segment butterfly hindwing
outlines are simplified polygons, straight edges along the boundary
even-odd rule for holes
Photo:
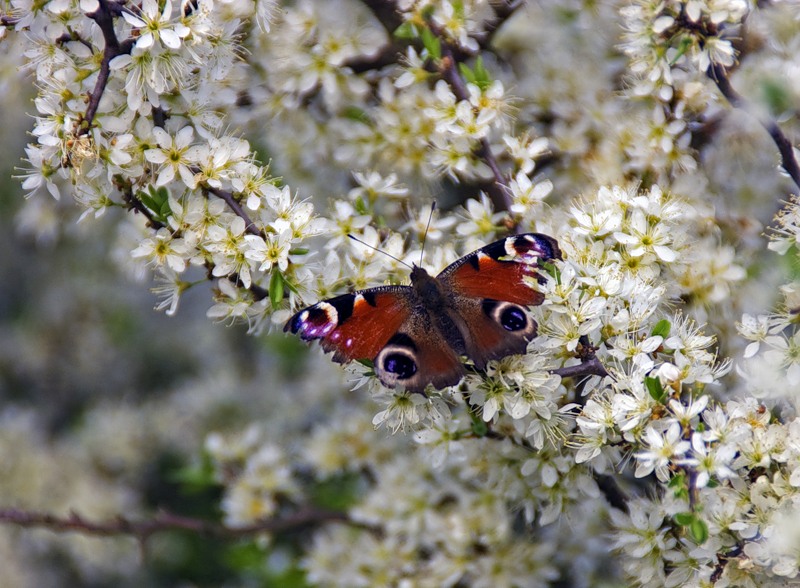
[[[453,314],[460,318],[460,329],[464,337],[466,352],[478,368],[483,369],[487,361],[513,354],[524,353],[528,342],[536,336],[537,326],[527,311],[527,307],[541,304],[544,296],[526,283],[525,278],[537,278],[538,262],[561,257],[558,246],[554,239],[544,235],[528,233],[499,240],[463,257],[441,272],[437,278],[452,298]]]
[[[381,382],[386,386],[392,388],[399,384],[413,392],[422,392],[429,383],[438,389],[457,384],[466,372],[460,359],[439,331],[432,328],[426,312],[419,308],[391,339],[375,358],[374,369]]]

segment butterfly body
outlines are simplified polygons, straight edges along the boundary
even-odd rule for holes
[[[543,296],[524,281],[526,277],[538,278],[538,263],[561,257],[556,241],[545,235],[530,233],[499,240],[461,258],[434,277],[417,265],[412,268],[410,286],[381,286],[335,297],[318,303],[300,311],[289,320],[284,328],[306,340],[319,339],[324,350],[333,352],[333,360],[340,363],[361,359],[372,360],[378,377],[385,386],[394,387],[399,384],[412,391],[423,391],[429,383],[438,389],[458,383],[466,372],[460,357],[466,355],[481,370],[490,360],[525,352],[528,343],[536,334],[537,325],[527,313],[527,306],[542,304]]]

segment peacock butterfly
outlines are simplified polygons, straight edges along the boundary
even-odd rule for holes
[[[324,300],[302,310],[291,317],[284,327],[307,341],[318,339],[325,352],[333,351],[333,361],[340,363],[363,359],[372,360],[379,380],[386,386],[392,388],[399,384],[411,391],[422,392],[429,383],[438,389],[457,384],[466,373],[459,356],[467,356],[478,369],[484,369],[488,361],[525,352],[528,343],[537,333],[537,324],[528,314],[526,307],[541,304],[544,296],[524,281],[525,276],[536,279],[540,260],[561,259],[557,240],[543,234],[527,233],[498,240],[459,259],[434,277],[416,265],[412,266],[410,286],[390,285],[366,289]]]

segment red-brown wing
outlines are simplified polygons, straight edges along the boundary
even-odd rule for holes
[[[437,277],[447,289],[463,296],[512,302],[521,305],[539,305],[543,300],[543,295],[525,283],[524,277],[536,278],[538,262],[561,257],[556,241],[545,235],[528,233],[499,240],[465,256],[446,268]]]
[[[375,358],[374,365],[377,376],[385,386],[392,388],[400,384],[412,392],[422,392],[430,383],[437,389],[457,384],[464,375],[465,370],[459,357],[440,332],[433,326],[430,315],[422,307],[413,310],[408,321],[402,325],[400,331],[391,338]]]
[[[319,339],[322,347],[326,352],[334,351],[332,359],[339,363],[362,359],[373,360],[410,315],[409,298],[410,288],[406,286],[384,286],[343,295],[320,302],[296,313],[285,325],[284,331],[289,330],[307,341]]]
[[[447,268],[437,278],[451,299],[451,318],[457,325],[464,339],[467,354],[479,369],[483,369],[488,361],[514,354],[524,353],[530,340],[536,336],[537,324],[528,314],[527,307],[541,304],[545,296],[526,283],[526,278],[538,279],[539,262],[561,257],[556,240],[544,235],[529,233],[496,241],[462,258]]]

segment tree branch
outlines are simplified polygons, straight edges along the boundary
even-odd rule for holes
[[[507,180],[502,173],[496,159],[492,153],[488,139],[484,137],[480,141],[476,155],[484,161],[493,173],[494,181],[488,185],[486,190],[496,209],[504,211],[509,209],[512,203],[511,195],[507,187]],[[440,36],[442,43],[442,56],[439,70],[442,77],[448,84],[459,101],[469,100],[469,94],[466,84],[458,71],[456,58],[452,50]]]
[[[559,375],[563,378],[572,378],[584,376],[590,376],[594,375],[602,377],[609,375],[600,361],[597,357],[593,356],[586,359],[579,364],[551,370],[551,373]]]
[[[609,475],[601,474],[593,472],[593,477],[598,487],[606,499],[609,505],[624,512],[629,512],[629,497],[619,486],[615,478]]]
[[[488,47],[491,43],[496,33],[509,18],[520,8],[525,4],[525,0],[501,0],[497,2],[490,3],[495,14],[494,18],[487,20],[484,24],[484,32],[477,40],[482,48]]]
[[[402,24],[403,20],[399,13],[395,0],[362,0],[362,3],[369,8],[377,19],[390,35]]]
[[[67,517],[60,517],[49,513],[12,508],[0,509],[0,522],[26,528],[45,528],[58,533],[73,532],[95,536],[131,536],[143,542],[155,534],[168,531],[187,531],[199,534],[232,539],[247,537],[263,533],[279,533],[330,522],[345,522],[359,526],[364,526],[352,522],[346,513],[342,512],[308,507],[287,516],[268,519],[249,525],[238,527],[230,527],[216,522],[183,516],[166,512],[160,512],[150,519],[135,520],[120,516],[107,520],[97,521],[88,519],[74,512]]]
[[[775,120],[769,118],[756,115],[762,125],[768,132],[777,146],[781,156],[781,165],[792,179],[797,187],[800,188],[800,166],[795,158],[793,145],[782,131]],[[713,64],[706,72],[707,76],[713,80],[720,91],[733,107],[754,114],[754,110],[748,101],[735,90],[731,84],[724,67],[719,64]]]
[[[201,185],[203,191],[210,193],[224,200],[229,207],[233,210],[236,215],[242,218],[245,222],[245,230],[247,233],[265,238],[263,231],[259,230],[246,212],[235,198],[231,192],[213,187],[208,185]]]
[[[87,16],[95,21],[103,34],[105,45],[100,67],[95,87],[89,96],[89,104],[81,127],[78,131],[78,136],[89,133],[96,115],[99,104],[108,82],[110,74],[110,61],[120,55],[130,53],[134,42],[130,39],[120,44],[114,29],[114,19],[121,7],[106,0],[99,0],[99,9]]]

